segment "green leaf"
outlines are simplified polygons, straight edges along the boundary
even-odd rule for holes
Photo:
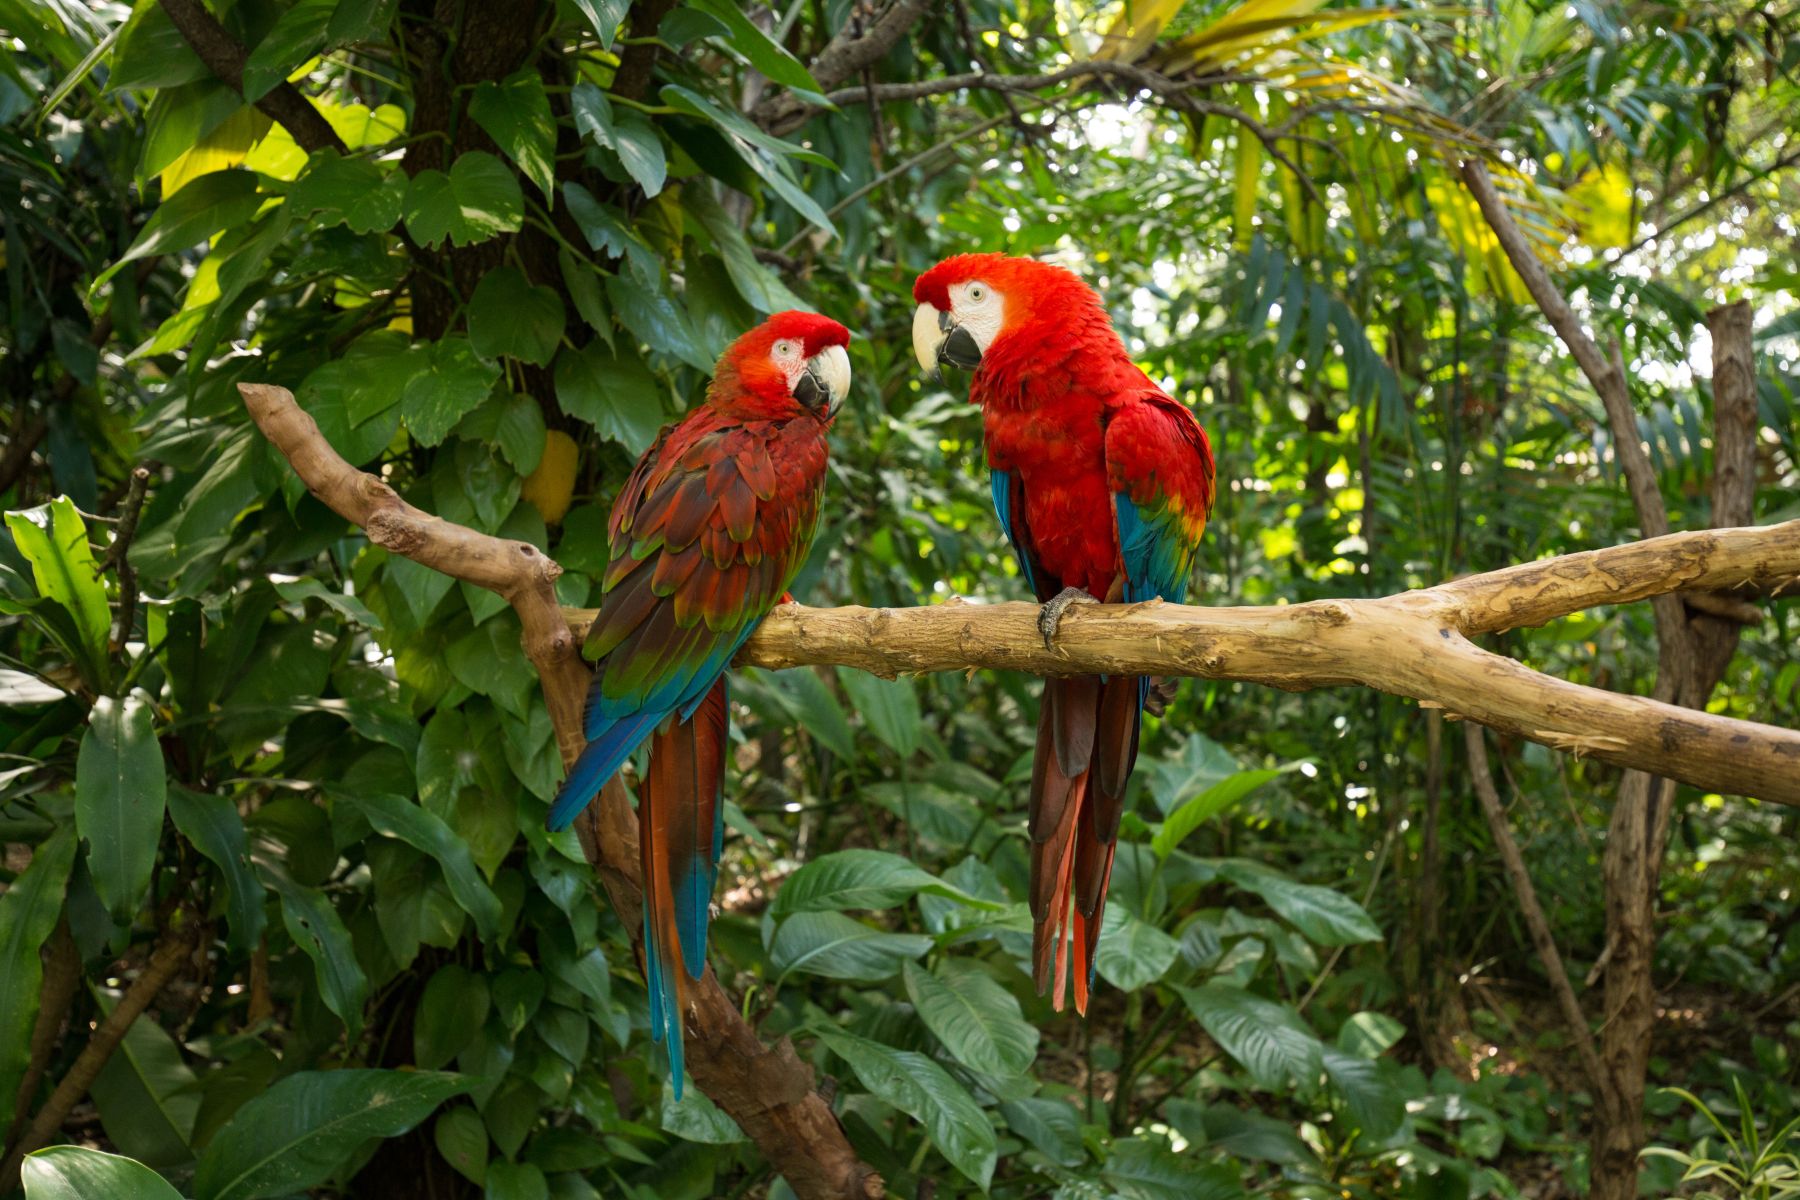
[[[194,1072],[187,1066],[175,1041],[147,1012],[131,1023],[117,1051],[106,1061],[89,1090],[111,1143],[122,1152],[153,1167],[168,1168],[191,1162],[190,1143],[201,1100]],[[103,993],[102,1007],[110,1011],[112,1004],[110,994]]]
[[[438,445],[467,413],[483,403],[502,373],[498,364],[482,360],[466,337],[452,335],[415,352],[426,356],[426,368],[410,377],[401,396],[401,412],[414,439],[427,447]]]
[[[974,1072],[1003,1077],[1022,1075],[1036,1059],[1039,1031],[1025,1020],[1018,1000],[980,967],[948,958],[930,972],[910,961],[903,964],[902,972],[906,993],[922,1021],[951,1055]]]
[[[488,1167],[484,1200],[549,1200],[548,1184],[541,1169],[533,1163],[515,1163],[496,1161]]]
[[[404,219],[409,233],[422,244],[433,247],[447,237],[457,246],[472,245],[521,228],[523,217],[523,197],[516,179],[500,160],[483,151],[473,150],[457,155],[449,174],[429,168],[414,176],[407,188]]]
[[[433,857],[443,870],[445,880],[459,905],[469,913],[484,942],[498,938],[501,904],[475,864],[468,846],[441,817],[401,796],[343,790],[332,792],[336,799],[348,801],[360,809],[378,834],[398,839]]]
[[[558,402],[565,413],[594,427],[603,436],[620,444],[635,456],[647,450],[664,422],[663,387],[635,355],[616,355],[598,338],[579,350],[564,347],[555,363],[555,384]]]
[[[1323,1071],[1323,1047],[1301,1017],[1288,1005],[1275,1003],[1222,983],[1209,983],[1197,988],[1177,988],[1187,1006],[1216,1043],[1247,1069],[1258,1086],[1272,1091],[1292,1086],[1312,1087]]]
[[[801,216],[829,234],[836,235],[836,231],[825,211],[795,180],[782,156],[802,154],[800,149],[768,134],[739,113],[722,108],[706,97],[678,84],[664,86],[660,94],[665,104],[715,126],[744,162]]]
[[[1163,1143],[1145,1138],[1134,1138],[1114,1142],[1102,1174],[1115,1195],[1123,1200],[1235,1200],[1246,1195],[1233,1169],[1220,1165],[1196,1163],[1187,1156],[1176,1154]]]
[[[255,861],[263,880],[280,898],[284,924],[295,945],[313,961],[320,994],[327,1007],[343,1021],[353,1041],[360,1034],[363,1024],[363,1007],[368,998],[369,983],[356,957],[352,939],[336,909],[320,891],[296,884],[283,869],[268,859],[258,857]]]
[[[635,111],[629,110],[613,117],[609,126],[602,127],[597,118],[590,115],[588,134],[597,142],[612,149],[631,178],[638,183],[647,198],[655,198],[666,184],[667,172],[666,151],[655,127],[648,119]]]
[[[434,1141],[442,1157],[459,1173],[480,1187],[485,1183],[488,1161],[489,1141],[484,1123],[476,1109],[460,1105],[441,1114],[433,1127]]]
[[[805,310],[811,307],[789,290],[775,273],[757,259],[744,233],[705,188],[683,188],[682,202],[700,223],[717,250],[729,276],[741,296],[757,311],[764,314],[793,309]]]
[[[852,668],[838,667],[838,677],[850,698],[852,707],[860,713],[872,731],[887,745],[905,758],[918,750],[922,742],[923,724],[914,682],[911,678],[888,680]]]
[[[91,297],[125,265],[146,257],[185,250],[219,232],[249,221],[261,203],[255,175],[247,170],[233,169],[209,173],[186,184],[172,197],[161,203],[122,257],[100,274],[88,288]]]
[[[102,670],[107,650],[111,619],[97,561],[89,545],[87,527],[70,499],[65,496],[31,509],[5,513],[5,522],[18,551],[30,563],[37,594],[57,604],[68,614],[79,643],[67,649],[81,657],[84,674]],[[101,675],[89,674],[91,681],[103,681]]]
[[[1264,784],[1290,771],[1298,769],[1301,764],[1296,761],[1279,768],[1239,771],[1220,780],[1181,804],[1168,818],[1154,836],[1152,846],[1158,857],[1165,859],[1189,835],[1207,821],[1231,808]]]
[[[835,1029],[823,1028],[816,1030],[823,1041],[850,1066],[860,1082],[880,1100],[914,1117],[925,1127],[938,1151],[956,1168],[985,1191],[989,1185],[997,1158],[995,1133],[987,1117],[964,1088],[933,1060],[915,1052],[897,1050]]]
[[[32,1034],[40,1005],[42,978],[41,949],[50,939],[61,910],[76,845],[74,834],[67,830],[59,830],[35,849],[29,866],[0,895],[0,1130],[10,1126],[17,1092],[28,1066]]]
[[[359,235],[393,230],[401,218],[407,190],[405,177],[363,157],[345,158],[329,147],[314,153],[305,171],[289,190],[288,204],[296,215],[316,214],[312,224],[321,229],[344,224]]]
[[[317,599],[346,620],[370,630],[382,629],[381,620],[357,597],[342,591],[326,588],[317,578],[309,577],[275,583],[274,588],[284,601],[296,603],[309,599]]]
[[[476,287],[469,304],[468,319],[470,341],[477,355],[489,361],[502,355],[539,365],[548,365],[561,342],[565,319],[562,302],[552,287],[531,284],[517,268],[505,264],[486,273]]]
[[[692,0],[693,6],[719,19],[730,31],[726,43],[751,66],[777,85],[818,94],[824,91],[804,65],[745,16],[738,6],[725,0]]]
[[[24,1159],[21,1175],[26,1200],[153,1200],[181,1200],[180,1194],[151,1169],[131,1159],[78,1146],[57,1146],[36,1152]]]
[[[1399,1088],[1385,1080],[1381,1063],[1329,1046],[1323,1048],[1322,1061],[1327,1075],[1357,1123],[1370,1138],[1378,1141],[1391,1135],[1399,1129],[1406,1116],[1405,1096]]]
[[[1315,943],[1328,946],[1347,945],[1380,941],[1383,934],[1367,912],[1352,899],[1328,888],[1298,883],[1262,864],[1243,860],[1223,860],[1218,865],[1219,875],[1262,897],[1273,909]]]
[[[254,1200],[259,1197],[288,1196],[325,1182],[354,1151],[371,1138],[392,1138],[408,1132],[447,1099],[467,1091],[471,1082],[459,1075],[431,1072],[345,1069],[301,1072],[283,1079],[264,1094],[248,1102],[212,1140],[198,1165],[193,1184],[197,1200]]]
[[[1336,1038],[1336,1045],[1346,1052],[1365,1059],[1376,1059],[1405,1035],[1406,1028],[1403,1023],[1386,1014],[1373,1011],[1355,1013],[1344,1022]]]
[[[1180,754],[1150,763],[1150,789],[1158,807],[1165,815],[1171,813],[1185,800],[1211,788],[1215,784],[1239,772],[1241,764],[1223,747],[1200,733],[1190,733]]]
[[[113,51],[107,89],[111,92],[134,90],[150,91],[169,88],[212,77],[212,72],[196,55],[182,34],[158,4],[138,4],[122,29]]]
[[[736,1144],[748,1140],[733,1118],[718,1108],[710,1098],[693,1085],[690,1079],[681,1102],[676,1102],[671,1081],[664,1080],[659,1124],[664,1131],[691,1142],[718,1145]]]
[[[600,39],[602,50],[610,50],[619,27],[629,10],[629,0],[575,0],[576,6],[586,17]]]
[[[477,84],[469,102],[469,113],[494,141],[540,189],[548,201],[554,201],[554,171],[555,125],[541,76],[535,68],[524,68],[500,82],[489,80]]]
[[[904,857],[888,852],[861,848],[834,852],[810,862],[783,881],[771,910],[774,914],[892,908],[923,890],[981,908],[995,909],[1003,906],[974,897],[928,873]]]
[[[1028,1097],[1019,1100],[1003,1101],[999,1107],[1007,1131],[1022,1138],[1046,1157],[1065,1167],[1078,1166],[1086,1160],[1079,1116],[1074,1106],[1062,1101],[1041,1097]]]
[[[414,1062],[422,1069],[437,1070],[454,1060],[473,1039],[487,1019],[490,1003],[487,980],[452,962],[439,968],[427,983],[414,1013]]]
[[[832,978],[874,982],[893,977],[905,960],[918,958],[931,948],[931,939],[921,935],[882,932],[838,912],[806,912],[794,914],[779,924],[769,948],[770,960],[782,978],[797,971]]]
[[[664,288],[642,282],[628,273],[609,277],[606,281],[606,293],[612,309],[624,326],[654,350],[671,355],[705,373],[711,373],[716,365],[701,348],[686,315]]]
[[[1096,951],[1096,970],[1109,982],[1124,991],[1136,991],[1162,978],[1173,964],[1180,951],[1180,944],[1164,931],[1126,911],[1122,903],[1107,907],[1101,938]]]
[[[244,68],[242,83],[243,100],[254,103],[287,79],[293,72],[325,46],[334,11],[339,7],[339,0],[300,0],[284,12],[250,54]]]
[[[148,889],[155,864],[166,805],[167,778],[161,749],[153,732],[151,707],[136,693],[121,700],[103,696],[96,700],[78,753],[76,787],[76,828],[88,847],[87,863],[98,895],[116,920],[129,921]]]
[[[168,791],[168,808],[178,830],[199,852],[220,869],[226,896],[226,913],[230,934],[228,946],[234,953],[247,954],[260,942],[266,923],[264,908],[266,890],[250,865],[247,836],[236,806],[226,797],[211,793],[199,793],[177,785]]]

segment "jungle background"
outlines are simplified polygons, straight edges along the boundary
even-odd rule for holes
[[[1194,407],[1212,436],[1222,482],[1194,596],[1221,605],[1376,595],[1640,535],[1605,415],[1465,192],[1456,163],[1479,159],[1601,346],[1617,348],[1673,527],[1709,524],[1712,305],[1750,302],[1759,407],[1754,522],[1797,517],[1800,13],[1793,4],[1500,1],[1463,7],[1139,0],[1129,8],[1020,0],[580,0],[0,1],[0,203],[5,269],[0,470],[0,1128],[13,1152],[66,1143],[26,1162],[27,1196],[786,1197],[793,1191],[697,1088],[673,1104],[632,947],[573,838],[541,827],[561,770],[545,707],[504,601],[376,548],[310,496],[246,418],[236,382],[287,385],[337,449],[436,515],[546,548],[570,606],[594,600],[610,496],[659,426],[694,402],[722,345],[769,310],[811,306],[850,325],[857,386],[836,423],[826,518],[794,594],[808,604],[906,605],[1026,593],[995,526],[966,381],[922,379],[908,351],[911,278],[949,252],[1049,253],[1096,283],[1138,359]],[[1300,694],[1191,680],[1146,728],[1089,1019],[1054,1013],[1028,986],[1024,814],[1035,682],[989,672],[898,679],[805,669],[736,675],[729,819],[711,961],[764,1042],[786,1037],[818,1071],[855,1151],[902,1197],[1538,1197],[1586,1193],[1598,1104],[1477,798],[1496,788],[1586,1016],[1597,1026],[1611,946],[1602,865],[1619,770],[1492,736],[1473,764],[1464,726],[1409,701],[1344,688]],[[1654,998],[1643,1193],[1791,1196],[1800,1100],[1800,920],[1795,811],[1681,788],[1655,893]],[[1552,675],[1647,695],[1658,661],[1649,606],[1594,610],[1490,643]],[[1760,599],[1710,709],[1800,725],[1800,606]]]

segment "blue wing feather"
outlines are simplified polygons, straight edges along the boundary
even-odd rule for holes
[[[1011,501],[1011,495],[1013,478],[1011,472],[990,467],[990,481],[992,497],[998,519],[1029,586],[1035,593],[1038,589],[1031,564],[1015,535]]]

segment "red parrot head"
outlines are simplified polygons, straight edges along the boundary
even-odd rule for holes
[[[913,346],[922,368],[929,372],[944,363],[972,370],[992,357],[1034,353],[1033,344],[1047,338],[1066,338],[1092,326],[1095,320],[1110,329],[1097,294],[1073,272],[1051,263],[994,253],[972,253],[947,258],[917,277],[913,296],[918,303],[913,322]]]
[[[733,415],[774,420],[806,414],[829,423],[847,395],[852,375],[846,348],[851,336],[842,324],[818,314],[793,310],[777,313],[733,342],[720,357],[708,401]]]

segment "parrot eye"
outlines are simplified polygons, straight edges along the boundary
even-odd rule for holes
[[[773,352],[777,358],[788,358],[794,356],[796,351],[792,341],[782,340],[774,343]]]
[[[967,297],[971,303],[980,304],[987,298],[987,289],[982,285],[978,283],[970,285],[967,293]]]

